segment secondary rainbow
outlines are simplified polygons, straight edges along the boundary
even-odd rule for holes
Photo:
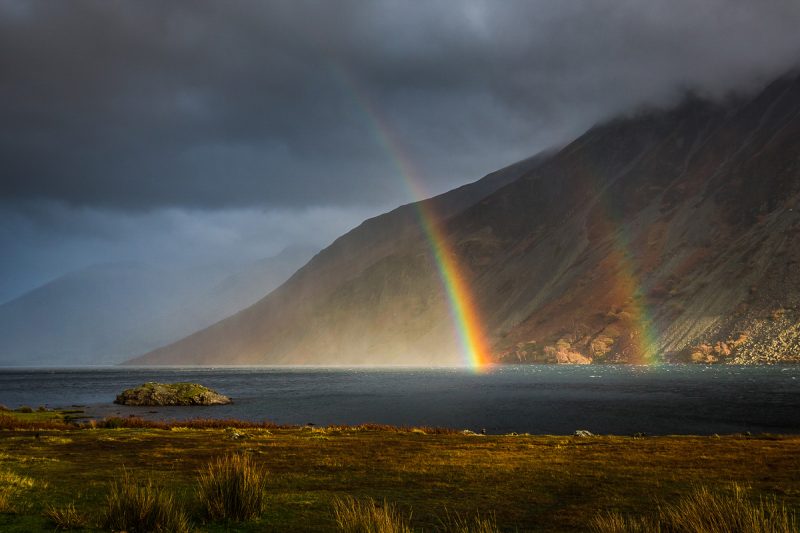
[[[659,337],[650,307],[647,302],[646,288],[641,273],[641,266],[634,251],[634,245],[630,229],[625,222],[625,218],[619,207],[615,207],[612,196],[607,187],[595,182],[592,187],[602,207],[609,231],[608,236],[612,244],[611,260],[616,266],[616,287],[630,304],[626,310],[631,314],[632,337],[637,361],[647,365],[658,365],[661,361],[659,355]]]
[[[332,63],[331,69],[337,79],[346,90],[364,116],[374,135],[375,140],[380,144],[404,182],[414,203],[420,225],[426,237],[432,252],[438,272],[444,288],[454,326],[457,333],[464,363],[475,370],[480,370],[489,364],[488,352],[485,336],[472,294],[461,268],[436,215],[430,205],[423,201],[429,197],[422,188],[420,178],[407,154],[389,126],[388,122],[372,103],[369,97],[353,83],[340,66]]]
[[[641,276],[637,275],[636,262],[632,250],[632,244],[627,229],[621,224],[614,239],[616,251],[619,255],[618,264],[620,269],[618,282],[623,286],[631,301],[630,310],[633,316],[635,328],[634,332],[638,355],[642,364],[653,365],[660,363],[658,355],[658,335],[655,329],[655,324],[647,300]]]

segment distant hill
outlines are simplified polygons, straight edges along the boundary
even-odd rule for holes
[[[120,263],[96,265],[61,277],[0,306],[0,365],[68,365],[117,363],[132,356],[180,338],[250,305],[284,281],[316,251],[308,248],[289,248],[277,256],[259,261],[240,272],[226,276],[217,269],[168,270],[139,263]]]
[[[426,202],[439,216],[457,261],[466,272],[495,360],[506,362],[604,362],[649,363],[662,360],[708,362],[759,363],[800,360],[800,78],[795,73],[776,80],[757,95],[716,103],[691,96],[674,109],[642,111],[596,126],[559,151],[501,171],[509,183],[473,195],[452,191]],[[247,309],[186,338],[133,360],[137,364],[397,363],[420,364],[462,362],[456,332],[429,245],[416,222],[413,207],[407,206],[367,221],[326,248],[282,286]]]

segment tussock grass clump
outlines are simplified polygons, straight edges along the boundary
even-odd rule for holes
[[[13,488],[9,487],[0,487],[0,513],[12,513],[16,511],[15,507],[12,502],[12,498],[16,492]]]
[[[445,510],[445,520],[440,520],[441,524],[438,530],[444,533],[499,533],[499,529],[496,522],[496,518],[494,514],[481,516],[479,512],[471,518],[457,514],[450,514],[449,510]]]
[[[591,530],[600,533],[662,533],[661,525],[656,520],[644,517],[623,515],[617,512],[607,512],[594,517],[591,523]]]
[[[5,513],[15,513],[20,512],[18,498],[19,495],[32,488],[37,484],[32,478],[7,470],[0,470],[0,512]],[[42,486],[47,486],[44,482],[37,483]]]
[[[373,499],[358,500],[349,496],[337,498],[333,501],[333,514],[339,531],[346,533],[411,533],[410,516],[403,515],[395,506],[384,501],[380,506]]]
[[[53,444],[69,444],[73,442],[73,439],[68,437],[57,436],[45,435],[47,436],[40,437],[41,441],[46,443]]]
[[[131,425],[125,425],[131,423],[120,417],[108,417],[99,422],[95,422],[94,426],[105,429],[117,429],[125,427],[131,427]]]
[[[103,526],[114,531],[141,532],[170,532],[181,533],[189,531],[189,522],[185,511],[172,495],[162,488],[155,486],[151,480],[137,483],[126,470],[119,481],[112,484],[107,497],[107,504]]]
[[[625,516],[618,513],[608,513],[594,517],[592,524],[593,530],[599,533],[638,533],[643,532],[694,533],[796,533],[798,529],[797,518],[789,509],[774,498],[761,499],[757,504],[749,500],[746,492],[741,486],[734,484],[729,491],[713,491],[703,486],[697,488],[688,496],[683,498],[676,503],[664,506],[659,511],[657,517]]]
[[[200,475],[198,482],[197,496],[206,515],[213,520],[223,520],[244,521],[256,518],[264,512],[266,504],[267,471],[247,455],[234,454],[221,457],[210,463]]]
[[[31,489],[35,484],[34,480],[29,477],[17,474],[15,472],[4,470],[0,470],[0,487],[3,487],[13,489]]]
[[[680,531],[710,533],[724,533],[740,531],[754,533],[794,533],[798,532],[796,517],[783,505],[773,498],[762,499],[757,503],[752,503],[747,497],[746,491],[740,485],[733,485],[732,490],[723,493],[711,491],[706,487],[698,487],[690,497],[684,498],[676,504],[666,507],[662,512],[662,522],[672,531]]]
[[[58,507],[50,505],[47,506],[44,513],[45,517],[49,519],[57,530],[83,529],[87,527],[89,522],[87,516],[79,512],[75,507],[74,502],[62,507]]]

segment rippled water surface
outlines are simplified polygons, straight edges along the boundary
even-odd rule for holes
[[[0,369],[0,403],[13,408],[20,405],[60,407],[80,405],[96,416],[136,414],[153,418],[176,419],[206,417],[263,420],[294,424],[354,424],[370,422],[403,425],[423,425],[484,430],[490,433],[521,432],[565,434],[581,428],[597,433],[703,434],[742,432],[800,433],[800,367],[661,366],[657,367],[603,366],[508,366],[478,374],[458,369],[211,368],[161,369],[102,368],[82,369]],[[234,405],[203,407],[137,408],[116,406],[111,403],[118,391],[148,381],[172,382],[189,381],[202,383],[234,398]]]

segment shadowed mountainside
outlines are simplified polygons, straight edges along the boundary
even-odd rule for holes
[[[716,104],[692,96],[674,109],[642,112],[595,127],[559,151],[502,171],[514,181],[471,202],[462,189],[459,201],[455,191],[430,200],[468,280],[492,348],[492,359],[505,362],[651,362],[659,359],[749,363],[800,360],[800,77],[792,74],[775,81],[757,95]],[[447,364],[463,362],[455,330],[430,247],[415,221],[413,207],[407,206],[366,222],[324,250],[279,289],[246,310],[178,342],[133,360],[138,364],[388,364]]]
[[[61,277],[0,306],[0,365],[75,365],[116,363],[137,354],[175,340],[211,324],[251,304],[290,277],[293,272],[317,251],[306,247],[287,248],[276,256],[261,260],[233,275],[226,276],[219,268],[201,268],[185,270],[170,270],[139,263],[119,263],[96,265]]]

